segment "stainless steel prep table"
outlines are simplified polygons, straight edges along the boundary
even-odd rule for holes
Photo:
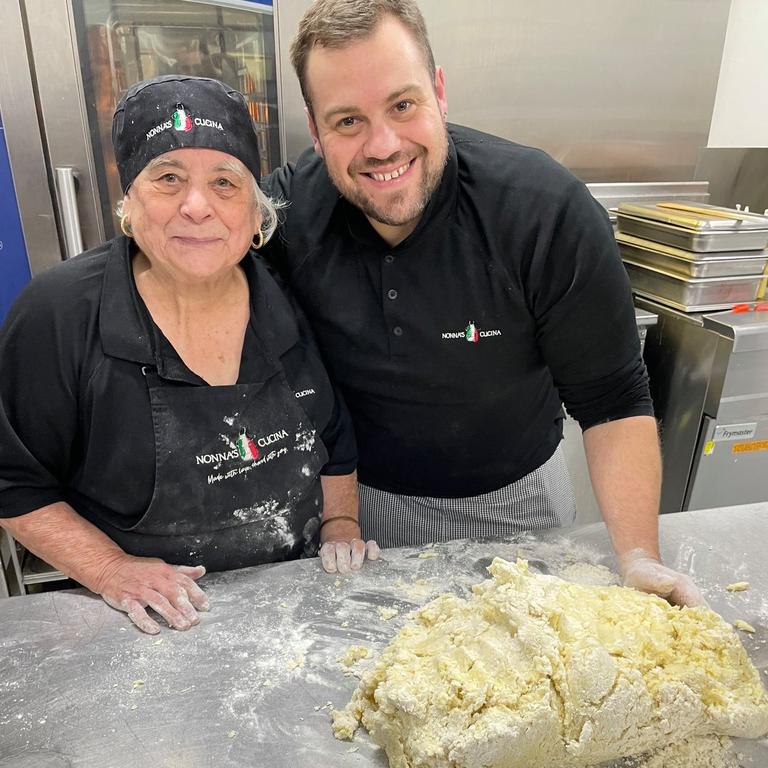
[[[493,556],[526,556],[535,569],[556,573],[574,561],[614,566],[605,526],[595,524],[492,542],[457,541],[425,547],[383,551],[381,561],[352,576],[324,575],[315,559],[207,576],[203,582],[213,606],[200,625],[185,633],[165,629],[159,636],[142,635],[122,615],[82,589],[0,600],[0,768],[39,768],[210,768],[387,766],[385,757],[360,730],[353,744],[334,740],[329,723],[329,704],[344,706],[358,681],[337,660],[352,644],[381,649],[405,621],[407,612],[448,588],[462,593],[485,577],[485,567]],[[728,620],[744,619],[757,629],[756,635],[740,635],[753,661],[764,674],[768,664],[768,571],[765,564],[765,543],[768,539],[768,502],[747,506],[666,515],[661,518],[663,554],[670,565],[693,574],[713,607]],[[768,742],[738,742],[738,750],[760,766],[768,765]],[[751,589],[731,594],[724,587],[735,581],[750,581]],[[389,621],[383,608],[399,611]]]

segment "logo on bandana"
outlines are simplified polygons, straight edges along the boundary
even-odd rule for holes
[[[172,115],[171,119],[166,120],[150,129],[146,134],[146,140],[149,140],[166,130],[173,129],[180,133],[192,131],[193,127],[213,128],[221,132],[225,132],[221,122],[208,118],[195,117],[191,118],[183,104],[178,103],[175,110]]]
[[[176,106],[176,111],[172,114],[173,126],[176,131],[187,132],[192,130],[192,120],[186,111],[183,104],[179,103]]]

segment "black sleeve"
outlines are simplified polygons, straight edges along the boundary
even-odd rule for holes
[[[305,349],[305,356],[315,366],[320,367],[328,389],[328,394],[332,399],[332,407],[330,416],[319,432],[329,456],[328,463],[323,467],[321,475],[347,475],[357,468],[357,445],[352,420],[342,395],[329,378],[310,325],[303,311],[289,289],[283,288],[293,307],[302,344]]]
[[[310,325],[296,298],[287,286],[287,277],[290,271],[287,256],[285,223],[289,215],[292,202],[292,187],[297,164],[289,163],[277,169],[262,180],[261,187],[273,200],[287,204],[279,213],[281,224],[266,246],[260,250],[260,256],[293,307],[301,339],[306,348],[306,355],[315,359],[325,368]],[[325,475],[339,475],[348,474],[355,470],[357,465],[357,447],[351,417],[341,394],[337,388],[329,382],[329,387],[333,397],[333,410],[329,420],[321,431],[321,437],[329,454],[329,461],[321,472]]]
[[[341,394],[333,386],[334,398],[334,405],[332,417],[320,434],[329,456],[329,460],[321,471],[321,475],[348,475],[357,468],[357,451],[355,435],[350,415]]]
[[[51,282],[43,275],[30,283],[12,307],[0,331],[0,517],[12,517],[22,515],[63,499],[60,484],[66,476],[77,426],[77,367],[73,355],[66,352],[72,338],[58,321],[54,302],[61,299],[48,289]]]
[[[527,283],[528,301],[537,323],[538,343],[565,407],[584,430],[596,424],[632,416],[653,414],[646,369],[642,359],[629,281],[620,259],[614,235],[606,213],[581,182],[573,181],[565,191],[559,209],[545,215],[545,224],[534,250]]]
[[[279,355],[288,381],[295,391],[311,386],[316,392],[316,403],[311,407],[305,406],[330,457],[321,474],[340,475],[352,473],[357,467],[357,446],[351,418],[341,394],[330,380],[310,324],[297,299],[280,275],[272,273],[261,257],[261,253],[252,261],[265,303],[265,315],[271,319],[261,330],[270,347]]]

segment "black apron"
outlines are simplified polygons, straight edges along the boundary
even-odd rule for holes
[[[299,405],[280,365],[265,355],[256,381],[228,386],[194,386],[160,378],[155,370],[145,367],[153,418],[156,456],[154,493],[146,513],[131,530],[108,532],[124,550],[134,555],[159,557],[171,564],[204,565],[208,571],[226,570],[316,554],[322,501],[319,473],[329,457],[309,418]]]

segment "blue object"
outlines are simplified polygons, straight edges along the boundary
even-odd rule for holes
[[[18,294],[30,279],[31,274],[21,224],[2,122],[0,116],[0,324],[5,317],[8,310]]]
[[[246,8],[251,5],[256,6],[262,6],[266,8],[272,9],[273,5],[273,0],[230,0],[224,4],[233,7],[241,7]]]

